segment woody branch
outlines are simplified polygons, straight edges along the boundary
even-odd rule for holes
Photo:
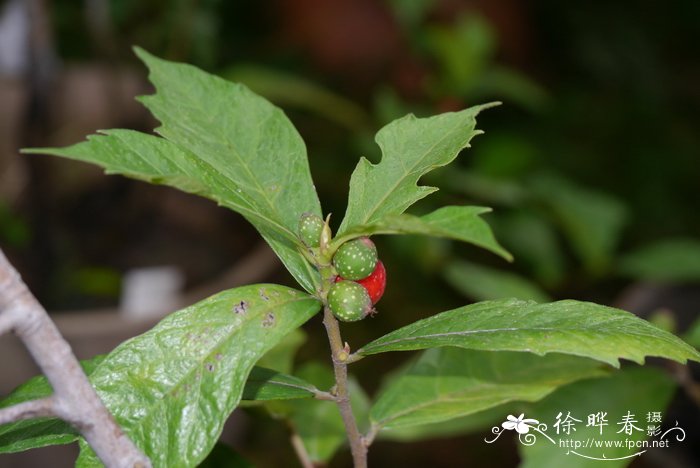
[[[70,347],[46,312],[29,290],[18,273],[0,250],[0,334],[12,331],[20,338],[52,386],[54,393],[48,398],[26,402],[0,410],[0,424],[40,416],[54,416],[67,421],[79,431],[107,467],[142,468],[151,466],[149,459],[135,446],[118,425],[88,381]]]

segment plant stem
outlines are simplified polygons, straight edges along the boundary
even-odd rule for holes
[[[6,408],[0,409],[0,425],[25,419],[38,417],[55,416],[55,402],[53,396],[40,399],[27,401]]]
[[[324,318],[323,322],[326,329],[332,354],[336,388],[336,404],[337,404],[344,423],[352,454],[355,468],[367,468],[367,448],[359,431],[357,425],[352,409],[350,401],[347,374],[347,363],[348,353],[344,346],[340,333],[338,322],[328,307],[324,307]]]
[[[368,448],[374,441],[378,433],[381,428],[379,425],[373,424],[366,435],[363,437],[363,441],[364,445]]]
[[[110,468],[143,468],[152,466],[149,459],[139,450],[121,429],[106,408],[83,372],[69,345],[61,335],[56,326],[0,250],[0,334],[11,330],[21,339],[34,360],[41,369],[53,388],[52,397],[26,402],[4,408],[0,413],[0,424],[36,416],[56,416],[70,423],[80,432],[104,464]]]
[[[316,468],[308,453],[306,449],[300,436],[296,432],[292,432],[292,434],[290,438],[291,444],[294,449],[297,456],[303,468]]]
[[[349,355],[348,358],[345,363],[348,364],[350,364],[358,361],[366,357],[356,352]]]
[[[671,374],[678,384],[682,387],[686,394],[693,402],[696,406],[700,407],[700,384],[692,379],[692,375],[688,366],[679,363],[673,362],[670,364],[671,368]]]
[[[318,390],[314,390],[313,393],[315,399],[329,401],[336,401],[337,397],[329,392],[322,391]]]

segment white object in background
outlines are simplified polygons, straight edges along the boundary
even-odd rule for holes
[[[120,300],[120,307],[122,314],[130,319],[139,320],[158,318],[177,309],[180,304],[180,292],[184,283],[184,276],[178,268],[169,266],[161,266],[135,269],[127,272],[123,279],[122,292]]]
[[[30,26],[28,2],[21,0],[8,0],[0,10],[0,76],[20,77],[26,74],[29,64],[29,50]]]

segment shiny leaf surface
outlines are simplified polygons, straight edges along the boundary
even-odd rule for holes
[[[510,299],[483,302],[444,312],[394,331],[362,347],[356,353],[364,356],[383,352],[414,350],[445,346],[453,346],[471,349],[495,351],[523,351],[541,355],[555,352],[592,358],[618,367],[621,358],[643,363],[646,356],[662,357],[684,363],[689,359],[700,361],[700,353],[677,337],[660,329],[628,312],[592,303],[569,300],[543,304]]]

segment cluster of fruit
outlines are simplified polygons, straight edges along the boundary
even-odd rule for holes
[[[374,313],[374,306],[380,299],[384,293],[386,282],[386,271],[383,264],[378,258],[376,246],[367,236],[351,240],[340,245],[333,255],[332,264],[336,274],[327,295],[328,306],[338,319],[347,322],[360,320]],[[316,248],[321,245],[325,224],[319,217],[311,214],[304,214],[300,220],[299,229],[299,235],[302,241],[307,247]]]

